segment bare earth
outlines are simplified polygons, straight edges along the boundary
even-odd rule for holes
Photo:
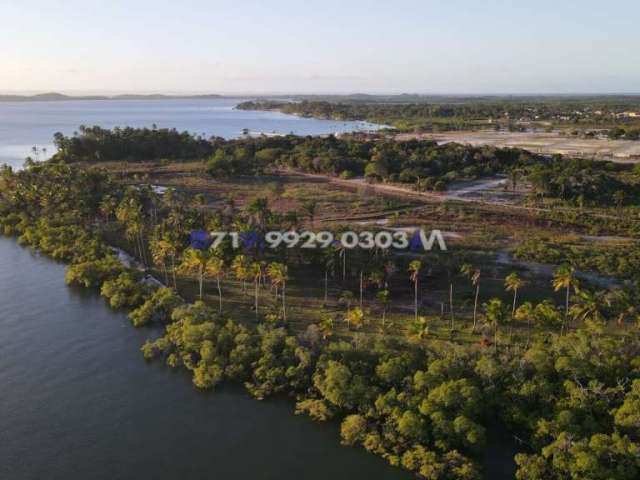
[[[489,145],[500,147],[517,147],[541,154],[562,154],[577,157],[604,159],[625,163],[640,163],[640,141],[596,139],[585,139],[573,137],[569,135],[561,135],[557,132],[546,133],[542,132],[498,132],[486,130],[487,131],[478,131],[449,132],[434,134],[400,134],[395,137],[400,140],[415,138],[435,140],[440,143],[455,142],[476,146]]]

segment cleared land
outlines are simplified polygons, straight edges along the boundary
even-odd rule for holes
[[[414,138],[435,140],[440,143],[454,142],[476,146],[489,145],[497,147],[514,147],[526,149],[534,153],[545,154],[560,154],[577,157],[586,158],[605,159],[625,163],[640,163],[640,142],[629,140],[611,140],[598,138],[590,139],[579,138],[557,132],[511,132],[483,130],[439,133],[435,134],[429,133],[420,134],[406,133],[394,135],[396,139],[405,140]]]

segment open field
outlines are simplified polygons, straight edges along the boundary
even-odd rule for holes
[[[435,134],[429,133],[416,134],[410,133],[396,134],[395,138],[402,140],[413,138],[436,140],[440,143],[455,142],[476,146],[489,145],[500,147],[515,147],[525,149],[537,154],[561,154],[576,157],[612,160],[618,162],[626,162],[635,163],[640,162],[640,142],[631,140],[587,139],[579,138],[554,132],[549,133],[541,132],[512,132],[483,130],[481,131],[467,131],[439,133]]]

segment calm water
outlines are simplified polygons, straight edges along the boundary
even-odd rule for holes
[[[303,135],[335,133],[369,128],[373,127],[363,122],[340,122],[301,118],[274,112],[258,112],[234,110],[234,106],[243,100],[233,99],[216,99],[212,100],[133,100],[38,102],[0,102],[0,164],[7,163],[15,167],[21,166],[25,157],[32,154],[31,147],[46,148],[50,155],[54,150],[52,143],[53,134],[58,131],[71,135],[81,125],[91,126],[96,125],[107,128],[118,126],[149,127],[155,123],[158,127],[175,128],[209,136],[213,135],[229,138],[240,136],[245,128],[253,132],[273,133],[293,133]]]
[[[226,389],[210,394],[195,391],[186,374],[169,370],[160,363],[146,364],[138,348],[152,332],[132,328],[124,315],[110,310],[98,295],[65,287],[64,267],[19,246],[11,239],[0,237],[0,480],[147,479],[332,479],[409,479],[409,475],[362,450],[340,447],[338,426],[317,424],[306,418],[292,415],[292,404],[286,400],[257,402],[240,390]]]

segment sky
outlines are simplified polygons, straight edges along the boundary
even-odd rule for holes
[[[210,93],[233,94],[316,93],[422,93],[426,94],[547,93],[640,93],[640,2],[636,0],[541,0],[524,2],[509,0],[397,0],[393,1],[335,0],[234,0],[153,0],[0,0],[0,93],[60,91],[67,93]]]

